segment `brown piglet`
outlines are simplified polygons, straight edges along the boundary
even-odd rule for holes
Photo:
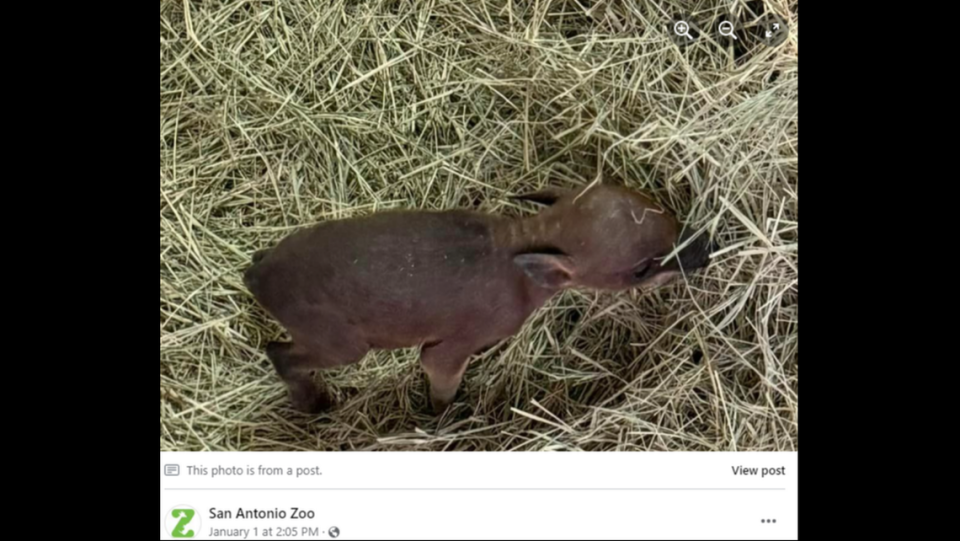
[[[421,347],[421,363],[429,379],[431,400],[436,413],[443,413],[454,401],[471,356],[518,333],[529,317],[560,291],[570,288],[610,291],[658,287],[687,272],[706,267],[713,247],[706,235],[692,241],[674,259],[664,260],[688,240],[676,218],[645,196],[618,186],[601,185],[574,192],[555,190],[517,197],[549,207],[532,218],[514,219],[468,211],[427,212],[391,211],[355,219],[327,222],[294,234],[272,249],[258,253],[243,280],[262,307],[289,331],[293,343],[271,343],[266,353],[289,390],[294,407],[306,413],[319,413],[333,405],[327,391],[315,381],[318,371],[359,363],[370,351]]]

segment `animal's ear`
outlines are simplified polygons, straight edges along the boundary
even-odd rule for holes
[[[575,273],[574,261],[569,256],[536,253],[519,255],[514,260],[515,264],[523,270],[525,274],[541,287],[549,289],[563,289],[572,285]]]
[[[549,188],[539,192],[524,195],[512,196],[511,199],[532,202],[547,206],[551,206],[564,197],[570,194],[571,192],[562,189],[554,188]]]

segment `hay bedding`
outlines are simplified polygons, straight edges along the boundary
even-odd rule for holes
[[[792,451],[798,447],[798,2],[727,2],[539,0],[189,1],[160,1],[160,451],[442,451]],[[302,226],[394,208],[470,208],[518,216],[533,210],[506,197],[546,186],[580,187],[598,180],[645,190],[726,246],[709,271],[651,295],[566,292],[534,317],[517,337],[472,363],[459,404],[441,420],[428,415],[427,389],[414,351],[378,352],[354,367],[325,375],[341,406],[318,419],[291,412],[285,390],[261,351],[283,331],[255,306],[239,278],[253,253]],[[681,53],[661,29],[675,12],[730,8],[775,11],[792,21],[792,38],[779,49],[730,50],[705,41]]]

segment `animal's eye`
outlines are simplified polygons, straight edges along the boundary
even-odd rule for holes
[[[637,280],[642,279],[646,277],[652,268],[653,264],[652,262],[648,262],[639,268],[638,268],[634,275]]]

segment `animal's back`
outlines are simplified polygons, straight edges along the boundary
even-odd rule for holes
[[[266,255],[246,274],[248,286],[264,307],[292,332],[317,326],[342,324],[364,334],[371,346],[383,348],[410,347],[455,333],[479,318],[495,317],[506,308],[514,311],[520,275],[494,244],[493,229],[500,218],[469,212],[453,211],[440,213],[420,212],[388,212],[361,219],[325,223],[291,236]]]

